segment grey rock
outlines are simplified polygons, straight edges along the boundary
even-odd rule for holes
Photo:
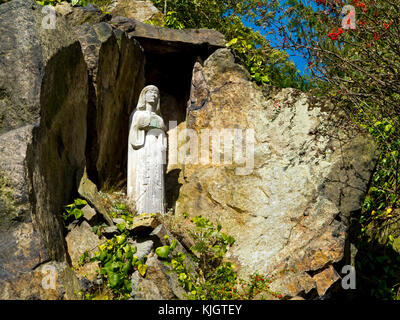
[[[164,246],[169,245],[174,238],[175,238],[171,232],[163,225],[160,225],[152,231],[149,236],[153,239],[156,248],[160,246]],[[175,255],[177,253],[182,253],[186,255],[185,263],[188,269],[188,271],[192,272],[196,274],[198,271],[198,264],[194,261],[189,253],[182,245],[179,241],[177,241],[177,245],[174,251]],[[165,239],[165,236],[168,236],[168,240]]]
[[[226,43],[223,35],[218,31],[207,29],[188,29],[180,30],[164,28],[141,22],[137,20],[119,16],[112,18],[110,23],[115,27],[125,31],[129,37],[134,37],[140,42],[147,52],[160,52],[161,48],[168,53],[179,51],[186,47],[195,47],[208,46],[211,52],[219,48],[225,47]],[[152,43],[153,47],[149,44]]]
[[[114,218],[112,219],[115,224],[125,224],[125,220],[121,218]]]
[[[133,273],[131,278],[132,290],[130,294],[134,300],[162,300],[166,298],[161,295],[160,291],[157,284],[153,281],[142,278],[138,271]]]
[[[89,223],[92,227],[95,223],[96,221],[96,214],[97,216],[96,210],[91,207],[88,205],[87,205],[80,210],[82,210],[84,219],[89,222]]]
[[[142,22],[147,21],[152,19],[156,19],[160,22],[164,20],[162,14],[153,4],[151,0],[113,0],[109,6],[106,10],[110,12],[114,16],[123,16],[129,18],[133,18],[138,20]]]
[[[81,256],[86,252],[90,254],[97,250],[99,246],[102,242],[97,235],[93,233],[91,226],[85,221],[72,225],[71,229],[65,238],[70,258],[73,265],[77,265]]]
[[[119,231],[117,227],[115,226],[107,226],[109,227],[105,227],[103,231],[103,234],[108,237],[111,237],[119,233]]]
[[[143,215],[135,216],[132,222],[127,225],[127,229],[133,234],[148,234],[153,231],[156,227],[160,225],[160,221],[154,216],[150,214],[141,214]]]
[[[228,49],[219,49],[202,64],[196,63],[193,73],[193,81],[186,127],[195,130],[233,128],[244,130],[254,129],[254,159],[245,172],[237,170],[245,167],[246,163],[233,163],[226,165],[203,165],[189,164],[181,166],[179,195],[176,206],[176,217],[183,220],[183,213],[193,216],[201,215],[223,226],[222,231],[231,235],[237,240],[229,251],[229,258],[235,262],[240,276],[246,277],[255,272],[267,275],[287,267],[294,267],[300,272],[316,272],[343,260],[349,218],[353,212],[360,209],[377,159],[376,145],[367,133],[359,130],[338,110],[327,99],[319,101],[305,93],[290,88],[273,90],[267,95],[249,80],[248,73],[235,63],[233,56]],[[224,158],[222,147],[219,155]]]
[[[88,201],[96,210],[96,211],[100,213],[103,218],[108,225],[113,226],[114,224],[112,220],[109,216],[103,204],[101,196],[99,195],[97,187],[88,177],[85,169],[81,178],[78,189],[78,193]]]
[[[152,250],[154,245],[153,241],[149,240],[143,242],[139,242],[135,241],[136,242],[132,243],[132,246],[136,246],[137,250],[138,251],[134,254],[138,257],[138,260],[142,260],[144,257],[145,256],[149,255]]]
[[[0,261],[3,267],[0,276],[5,285],[0,286],[0,297],[25,299],[31,294],[21,286],[35,275],[35,267],[52,259],[65,260],[66,255],[63,237],[61,213],[62,207],[70,201],[76,187],[73,177],[82,164],[85,155],[87,94],[87,70],[79,44],[74,38],[66,21],[61,17],[57,17],[56,29],[51,30],[42,28],[42,21],[46,14],[41,11],[42,7],[32,0],[14,0],[0,6],[0,29],[2,36],[0,47],[0,128],[1,140],[0,199],[0,241],[5,245],[0,248]],[[75,123],[73,127],[67,124]]]
[[[68,2],[64,2],[58,3],[55,7],[56,11],[60,14],[66,19],[70,26],[74,27],[79,26],[85,23],[91,24],[95,24],[109,20],[112,17],[109,15],[104,15],[99,7],[89,4],[85,7],[77,6],[79,7],[74,7]]]
[[[182,299],[186,299],[185,293],[182,287],[179,286],[177,277],[172,273],[170,273],[160,260],[158,260],[154,254],[151,254],[146,263],[148,267],[148,270],[144,279],[137,271],[131,277],[132,289],[131,296],[136,300],[160,300]]]

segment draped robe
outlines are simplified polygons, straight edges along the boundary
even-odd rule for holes
[[[127,189],[128,199],[135,202],[138,214],[147,213],[165,213],[164,167],[166,160],[167,140],[165,132],[165,126],[162,118],[154,112],[145,110],[137,110],[131,115],[130,124],[128,155],[128,184]]]

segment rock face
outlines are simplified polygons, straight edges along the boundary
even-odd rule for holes
[[[264,92],[250,82],[246,71],[235,63],[232,55],[228,49],[219,49],[202,64],[197,63],[194,68],[191,94],[188,107],[186,127],[195,131],[199,137],[203,129],[217,129],[213,137],[221,133],[221,138],[232,137],[234,133],[226,134],[218,129],[240,129],[244,136],[254,130],[254,155],[247,153],[242,163],[224,159],[224,147],[210,148],[221,157],[220,164],[213,163],[214,155],[205,158],[205,162],[199,163],[190,162],[183,165],[179,181],[182,185],[176,205],[176,214],[202,215],[214,221],[219,220],[226,231],[237,239],[229,254],[242,267],[239,273],[244,276],[256,271],[265,275],[281,268],[295,267],[300,279],[304,279],[304,271],[308,278],[307,283],[314,279],[318,293],[323,294],[330,285],[338,279],[333,270],[327,275],[322,275],[335,263],[342,262],[349,218],[352,212],[360,209],[376,159],[376,148],[371,139],[364,134],[352,129],[336,109],[328,104],[317,104],[305,94],[292,89],[285,89],[275,92]],[[251,151],[252,141],[246,141],[244,149]],[[233,155],[240,155],[242,143],[239,148],[233,150]],[[304,290],[299,286],[299,292],[292,292],[292,297]],[[227,165],[223,164],[222,159],[229,161]]]
[[[2,269],[1,279],[12,285],[13,291],[7,291],[6,286],[0,287],[0,297],[14,298],[29,298],[23,294],[24,283],[33,277],[38,266],[51,259],[65,260],[65,248],[62,231],[61,216],[56,214],[71,197],[75,184],[75,171],[84,163],[87,101],[88,91],[87,70],[79,44],[69,32],[69,27],[63,19],[58,20],[55,30],[42,28],[42,22],[46,15],[34,1],[15,0],[0,6],[2,41],[0,47],[0,53],[1,128],[2,138],[1,151],[8,163],[3,162],[1,175],[2,187],[2,210],[0,262]]]
[[[138,20],[142,22],[147,21],[154,19],[159,21],[163,21],[163,16],[159,10],[154,6],[151,0],[113,0],[107,9],[113,16],[123,16],[129,18],[133,18]]]
[[[125,179],[127,163],[127,146],[121,145],[121,141],[127,141],[129,127],[129,117],[134,108],[140,92],[144,85],[144,57],[143,50],[136,40],[127,38],[126,34],[119,30],[114,31],[109,24],[103,22],[95,25],[84,24],[76,29],[76,33],[81,44],[86,62],[89,68],[90,86],[88,129],[87,155],[88,159],[88,175],[98,184],[100,188],[113,185],[117,182]]]

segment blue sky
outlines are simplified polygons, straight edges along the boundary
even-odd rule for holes
[[[307,63],[306,59],[305,59],[300,56],[296,56],[300,54],[290,50],[286,50],[286,51],[289,55],[291,59],[299,70],[302,75],[304,75],[304,72],[307,67]],[[253,24],[248,22],[248,21],[243,20],[243,22],[246,26],[250,27],[255,30],[266,36],[266,37],[270,42],[273,47],[276,40],[277,35],[279,38],[278,32],[275,33],[277,34],[271,35],[266,35],[266,34],[262,29],[257,27]],[[311,6],[315,9],[318,9],[318,6],[313,2],[311,2]]]
[[[286,50],[286,51],[289,55],[291,59],[299,70],[302,75],[304,74],[304,71],[307,66],[307,61],[303,58],[296,55],[296,53],[290,50]],[[265,32],[264,32],[253,24],[246,21],[242,22],[247,26],[252,28],[252,29],[260,31],[261,34],[265,35]],[[270,42],[273,47],[274,45],[274,41],[276,41],[275,36],[276,38],[277,32],[276,35],[266,35],[266,40],[267,38]]]

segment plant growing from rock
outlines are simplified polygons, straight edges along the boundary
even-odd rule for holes
[[[100,261],[100,274],[102,278],[107,283],[107,287],[111,289],[114,294],[114,299],[126,299],[130,298],[131,287],[130,276],[137,269],[141,275],[145,277],[147,270],[147,266],[144,261],[139,260],[135,255],[137,248],[127,243],[127,234],[123,233],[115,236],[99,246],[99,251],[96,252],[94,257],[90,261]]]
[[[196,243],[190,248],[194,254],[193,258],[198,262],[199,267],[198,273],[189,269],[185,254],[181,252],[173,252],[176,247],[176,239],[173,239],[170,245],[163,246],[156,249],[156,254],[163,260],[165,265],[169,267],[171,273],[175,273],[180,285],[186,290],[188,299],[195,300],[226,300],[265,299],[269,297],[273,297],[279,299],[283,298],[282,294],[270,290],[269,285],[273,279],[267,279],[258,274],[252,275],[248,280],[238,279],[234,264],[225,260],[225,256],[229,247],[235,243],[234,238],[221,232],[222,227],[219,223],[216,228],[211,221],[201,216],[198,216],[191,219],[195,227],[186,230]],[[163,239],[169,242],[169,237],[167,236]]]
[[[79,199],[75,199],[73,203],[68,205],[64,206],[63,218],[64,222],[64,226],[66,226],[70,221],[71,223],[71,217],[73,217],[73,220],[79,220],[83,215],[82,208],[87,205],[87,201],[82,199],[77,198]]]

